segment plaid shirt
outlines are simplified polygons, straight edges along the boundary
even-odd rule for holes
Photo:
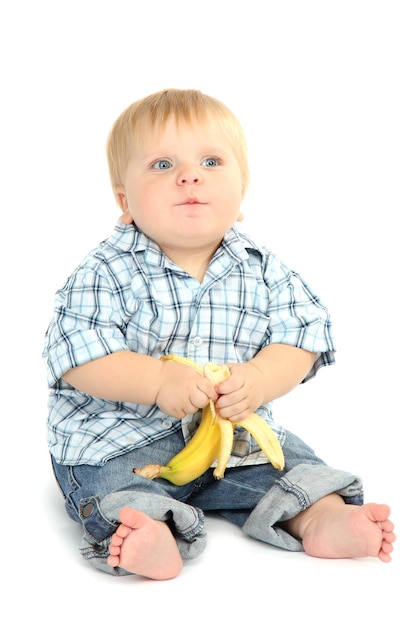
[[[124,225],[119,220],[112,235],[88,255],[56,294],[54,315],[46,334],[44,353],[49,388],[48,446],[57,462],[72,465],[83,464],[102,465],[109,459],[164,437],[182,427],[186,442],[195,430],[199,414],[177,421],[155,406],[103,400],[78,391],[60,378],[68,369],[120,350],[129,350],[159,358],[163,354],[172,353],[186,356],[201,364],[209,363],[244,362],[254,357],[262,347],[272,343],[284,343],[317,353],[315,365],[305,379],[312,378],[320,367],[335,362],[331,325],[327,310],[301,277],[281,263],[275,256],[233,228],[227,234],[212,259],[201,284],[167,258],[156,244],[133,225]],[[237,436],[229,466],[266,462],[265,458],[245,429],[237,429]],[[256,411],[270,423],[283,443],[286,431],[274,422],[270,403]]]

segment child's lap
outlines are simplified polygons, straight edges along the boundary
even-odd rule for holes
[[[243,466],[227,469],[224,479],[214,480],[212,467],[199,478],[185,486],[176,486],[164,480],[150,480],[133,473],[133,468],[142,466],[148,463],[165,463],[182,448],[183,442],[181,431],[177,431],[170,436],[109,460],[104,466],[92,466],[88,465],[70,466],[59,465],[53,462],[55,474],[65,499],[68,514],[79,522],[79,511],[80,501],[93,496],[101,499],[110,493],[135,491],[167,496],[207,511],[239,510],[246,511],[252,510],[263,496],[280,477],[298,464],[322,464],[321,460],[315,456],[314,451],[292,433],[288,432],[283,448],[287,466],[281,473],[269,464]]]

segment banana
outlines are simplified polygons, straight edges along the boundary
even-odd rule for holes
[[[220,443],[220,429],[216,417],[215,405],[211,400],[208,405],[203,409],[200,423],[190,442],[164,466],[159,464],[149,464],[141,468],[134,468],[133,472],[150,479],[163,478],[178,486],[183,485],[197,478],[205,472],[216,460]],[[193,367],[199,374],[204,375],[204,368],[186,357],[169,354],[160,358],[165,361],[173,361]]]
[[[222,418],[217,412],[214,404],[211,400],[202,411],[201,422],[192,438],[184,448],[168,462],[166,466],[158,464],[149,464],[141,468],[134,468],[133,472],[150,479],[163,478],[178,486],[183,485],[199,477],[217,460],[213,474],[216,479],[220,479],[224,477],[225,470],[233,448],[234,429],[237,423],[248,431],[256,441],[272,465],[280,471],[284,468],[285,462],[281,446],[275,434],[266,422],[254,412],[238,423]],[[189,365],[215,385],[227,379],[230,375],[230,369],[225,365],[218,365],[210,362],[203,367],[186,357],[169,354],[161,356],[161,360],[168,360]]]
[[[256,441],[272,465],[279,470],[283,470],[285,465],[284,457],[281,446],[275,434],[266,422],[256,413],[252,413],[246,418],[238,423],[249,432]],[[226,466],[232,451],[234,430],[236,424],[227,419],[223,419],[216,412],[216,418],[220,427],[221,435],[221,440],[219,452],[217,459],[217,466],[213,473],[216,478],[223,478]],[[203,369],[204,375],[215,385],[227,379],[230,375],[230,369],[225,365],[218,365],[211,363],[207,363]]]
[[[225,470],[232,451],[234,438],[234,424],[230,420],[221,418],[216,412],[215,417],[220,430],[220,442],[217,459],[217,464],[213,472],[213,474],[216,479],[220,479],[224,477]],[[213,363],[209,363],[205,365],[203,369],[205,377],[214,385],[224,381],[230,376],[230,369],[225,365],[218,365]]]
[[[263,452],[273,466],[277,469],[281,471],[284,469],[285,463],[283,452],[278,439],[275,434],[266,422],[256,413],[253,413],[238,424],[247,430],[257,442]]]
[[[217,464],[213,471],[213,475],[216,479],[220,479],[224,477],[225,470],[232,451],[234,439],[234,423],[227,419],[218,418],[218,424],[220,431],[220,444],[218,449]]]
[[[188,444],[164,466],[159,464],[150,464],[146,465],[142,468],[134,468],[133,472],[150,479],[163,478],[178,486],[183,485],[194,480],[203,474],[215,461],[217,457],[220,444],[220,428],[213,414],[209,405],[203,409],[201,421],[199,426]]]
[[[160,356],[160,360],[165,361],[171,361],[184,364],[194,368],[196,371],[202,375],[204,375],[204,368],[200,365],[193,361],[193,360],[183,356],[170,354]]]

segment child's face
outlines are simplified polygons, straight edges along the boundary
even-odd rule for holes
[[[182,123],[178,127],[173,117],[167,123],[162,133],[153,133],[140,147],[134,147],[128,162],[123,186],[118,189],[119,202],[123,212],[122,222],[135,224],[159,245],[166,254],[175,260],[176,255],[200,250],[212,253],[218,246],[227,230],[237,221],[241,221],[242,181],[238,162],[228,141],[212,119],[205,125]]]

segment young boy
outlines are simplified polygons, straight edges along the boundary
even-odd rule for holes
[[[114,575],[136,574],[153,579],[169,579],[179,574],[184,560],[196,557],[205,547],[204,511],[215,511],[237,525],[250,536],[288,550],[302,550],[315,557],[336,558],[375,556],[388,563],[395,538],[387,504],[363,503],[362,481],[352,474],[327,466],[304,442],[272,420],[271,402],[314,376],[320,367],[334,363],[332,329],[327,310],[301,277],[235,227],[242,219],[240,207],[248,182],[246,143],[240,124],[230,110],[220,102],[198,91],[173,89],[156,93],[131,105],[116,121],[109,136],[107,153],[112,187],[122,213],[112,235],[93,250],[57,292],[55,312],[46,335],[44,354],[50,387],[48,437],[54,472],[65,499],[67,513],[83,527],[81,554],[95,566]],[[188,484],[177,486],[164,479],[151,480],[131,471],[150,463],[166,464],[191,438],[202,410],[213,399],[220,416],[237,423],[255,411],[271,425],[283,446],[285,470],[274,469],[244,428],[236,428],[234,449],[224,478],[215,481],[212,468]],[[216,387],[189,365],[159,359],[164,354],[184,355],[197,363],[227,363],[232,375]]]

